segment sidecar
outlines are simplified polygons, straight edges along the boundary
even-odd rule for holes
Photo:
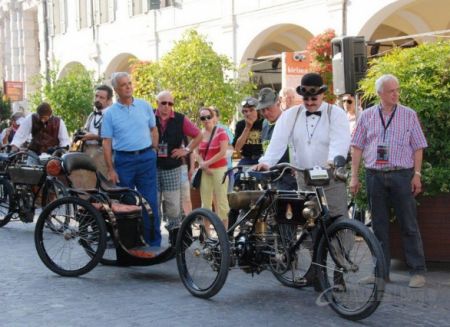
[[[56,200],[44,208],[37,221],[35,232],[35,245],[40,258],[49,269],[62,276],[77,276],[85,274],[94,268],[99,262],[106,265],[141,266],[158,264],[172,259],[175,254],[174,250],[177,228],[163,231],[161,247],[151,248],[146,244],[143,238],[143,223],[144,215],[148,215],[149,219],[153,219],[152,211],[148,203],[137,191],[124,187],[118,187],[110,184],[96,169],[95,165],[90,157],[84,153],[73,152],[63,155],[61,159],[55,159],[53,171],[62,179],[70,195]],[[51,230],[47,227],[50,223],[54,226]],[[54,168],[60,165],[60,169]]]

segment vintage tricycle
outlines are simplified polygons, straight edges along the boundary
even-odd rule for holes
[[[151,265],[161,263],[174,258],[175,237],[177,229],[171,229],[164,235],[162,246],[153,252],[136,251],[135,249],[146,245],[142,236],[142,222],[144,210],[152,220],[151,210],[149,204],[137,191],[128,188],[113,186],[97,171],[92,159],[86,153],[72,152],[64,155],[54,164],[59,164],[60,172],[54,171],[64,182],[68,196],[56,200],[44,208],[37,221],[35,231],[35,245],[40,258],[49,269],[62,276],[78,276],[86,273],[93,269],[99,262],[109,265]],[[46,227],[50,225],[55,227],[51,229]]]
[[[321,292],[319,298],[321,302],[327,304],[342,317],[353,320],[363,319],[375,311],[383,297],[385,270],[383,254],[379,243],[372,232],[361,222],[341,217],[330,217],[326,196],[322,186],[330,182],[330,178],[340,177],[345,158],[337,158],[334,173],[326,169],[303,170],[287,163],[277,164],[272,170],[265,172],[245,172],[238,180],[234,192],[228,194],[230,207],[237,213],[236,221],[226,230],[217,216],[211,211],[204,209],[196,209],[183,220],[177,236],[176,257],[180,277],[187,290],[195,296],[207,299],[220,291],[226,280],[229,269],[235,266],[252,275],[268,270],[284,285],[298,288],[312,284]],[[312,190],[276,190],[276,183],[287,170],[304,174]]]

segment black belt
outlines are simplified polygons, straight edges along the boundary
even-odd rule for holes
[[[150,146],[145,148],[144,149],[132,151],[127,151],[115,150],[116,153],[123,154],[138,155],[144,153],[148,151],[153,147]]]
[[[369,171],[373,173],[390,173],[401,172],[407,170],[413,170],[413,168],[395,167],[390,167],[392,168],[382,169],[371,169],[367,168],[367,171]]]

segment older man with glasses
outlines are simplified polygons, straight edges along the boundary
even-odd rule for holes
[[[346,157],[349,151],[350,141],[349,124],[344,110],[338,106],[332,105],[324,101],[324,94],[327,88],[319,74],[309,73],[302,77],[300,86],[296,88],[297,93],[303,97],[303,104],[294,107],[282,113],[275,126],[272,137],[267,150],[256,169],[264,170],[276,164],[285,153],[287,143],[292,146],[292,160],[299,168],[310,169],[316,166],[331,168],[334,158],[339,155]],[[347,195],[345,181],[331,179],[330,184],[324,187],[328,202],[331,215],[348,217],[347,206]],[[297,174],[298,187],[303,190],[308,188],[302,174]]]
[[[241,153],[241,159],[237,165],[252,165],[257,164],[259,159],[263,153],[261,135],[263,120],[259,116],[256,110],[256,107],[258,103],[257,99],[251,97],[247,97],[241,102],[242,107],[241,111],[244,117],[244,119],[237,122],[235,132],[235,136],[233,142],[234,150]]]
[[[168,229],[178,226],[181,219],[181,167],[183,163],[182,158],[190,154],[197,146],[201,140],[201,134],[199,129],[184,115],[173,110],[175,103],[172,95],[168,90],[160,92],[157,96],[156,125],[158,129],[159,137],[157,165],[158,187],[160,201],[162,209],[162,216],[167,222]],[[187,146],[183,146],[184,140],[188,137],[192,139]]]

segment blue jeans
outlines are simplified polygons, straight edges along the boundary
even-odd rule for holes
[[[411,268],[411,274],[426,272],[426,268],[423,247],[417,219],[416,201],[411,191],[411,181],[414,173],[412,168],[386,172],[366,169],[366,176],[367,190],[372,218],[372,225],[375,234],[382,246],[386,262],[386,268],[387,276],[389,276],[390,264],[389,238],[390,216],[390,206],[394,208],[395,214],[400,228],[403,247],[407,265]]]
[[[134,189],[136,188],[149,203],[153,214],[153,225],[150,218],[145,210],[143,215],[144,231],[144,240],[151,246],[160,246],[161,242],[160,221],[158,212],[157,187],[156,154],[152,149],[139,154],[133,154],[117,151],[114,154],[114,160],[115,168],[120,180],[119,186],[128,187]]]

